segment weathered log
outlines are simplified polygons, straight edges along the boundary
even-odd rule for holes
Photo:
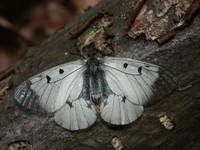
[[[148,41],[142,36],[134,40],[126,36],[127,32],[127,28],[129,24],[128,19],[134,8],[134,1],[126,0],[105,0],[94,8],[89,10],[83,15],[77,18],[71,23],[44,41],[39,46],[28,49],[25,55],[21,61],[16,67],[16,74],[13,80],[15,85],[35,74],[58,64],[81,58],[78,56],[64,54],[77,51],[76,38],[72,39],[69,32],[82,21],[103,10],[113,15],[114,20],[111,27],[106,28],[107,32],[115,37],[112,38],[112,46],[115,52],[115,56],[126,57],[143,60],[160,65],[168,69],[177,77],[178,81],[177,89],[170,96],[165,98],[156,104],[146,108],[144,114],[130,126],[119,130],[115,130],[111,129],[99,120],[92,128],[83,132],[77,133],[67,131],[56,124],[52,118],[52,115],[41,115],[41,113],[32,112],[19,106],[15,101],[13,97],[13,92],[14,88],[10,89],[9,91],[0,102],[0,149],[5,149],[9,143],[19,140],[26,140],[33,144],[36,149],[60,150],[69,149],[78,150],[83,149],[87,150],[100,149],[112,149],[110,142],[111,138],[116,135],[121,138],[125,149],[199,149],[200,145],[200,86],[199,82],[200,76],[200,13],[196,15],[187,27],[177,30],[175,37],[160,47],[156,42]],[[159,114],[163,112],[172,119],[175,125],[174,130],[166,130],[159,121]]]

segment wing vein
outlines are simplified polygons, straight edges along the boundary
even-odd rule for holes
[[[139,99],[140,100],[138,95],[134,88],[135,87],[131,84],[133,84],[128,76],[126,75],[129,81],[130,82],[134,92],[137,97],[139,103]],[[130,100],[129,101],[132,103]]]
[[[136,81],[141,88],[147,100],[148,100],[148,97],[144,89],[140,83],[137,79],[138,78],[136,78],[133,76]]]
[[[49,101],[49,96],[51,95],[52,89],[54,89],[55,84],[53,84],[49,93],[47,99],[45,106],[45,110],[47,105],[47,104]]]
[[[135,74],[128,73],[121,71],[121,70],[111,66],[104,64],[101,65],[103,66],[107,66],[105,67],[111,68],[120,72],[130,75],[139,75],[137,76],[141,75],[139,73]]]

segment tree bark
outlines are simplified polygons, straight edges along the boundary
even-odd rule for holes
[[[16,103],[13,97],[14,87],[8,92],[0,102],[0,148],[6,149],[7,144],[19,140],[26,140],[33,144],[35,149],[62,150],[71,149],[76,150],[83,149],[88,150],[99,149],[112,149],[110,142],[111,138],[116,135],[120,137],[123,141],[124,149],[199,149],[200,145],[200,83],[200,13],[196,14],[189,24],[189,25],[176,31],[175,37],[163,45],[159,45],[153,41],[147,41],[143,35],[134,40],[127,37],[128,18],[132,11],[134,5],[134,1],[124,0],[105,0],[97,6],[89,10],[83,15],[78,17],[72,22],[41,43],[39,46],[29,49],[16,67],[16,73],[13,80],[15,86],[22,81],[33,75],[56,65],[81,58],[79,56],[69,55],[65,55],[66,52],[76,52],[77,48],[76,44],[77,38],[72,39],[69,33],[74,27],[91,16],[103,10],[113,15],[114,21],[112,26],[106,29],[109,34],[113,35],[112,44],[115,56],[124,57],[147,61],[164,67],[171,71],[178,79],[178,84],[176,90],[169,96],[164,98],[156,104],[146,108],[142,116],[130,126],[119,130],[114,130],[110,128],[100,120],[90,129],[83,132],[77,133],[67,131],[56,124],[52,118],[53,115],[44,115],[40,113],[33,112],[23,108]],[[172,119],[175,125],[173,130],[166,130],[159,121],[159,113],[166,112],[168,117]]]

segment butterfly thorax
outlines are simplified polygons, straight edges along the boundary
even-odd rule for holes
[[[91,76],[95,76],[97,72],[99,64],[99,61],[96,57],[92,56],[91,56],[87,62],[86,66],[87,64],[87,69],[89,69],[89,72]]]

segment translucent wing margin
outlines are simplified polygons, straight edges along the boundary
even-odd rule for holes
[[[170,93],[174,89],[176,85],[176,81],[174,77],[165,69],[159,66],[144,62],[126,58],[109,57],[105,57],[102,59],[100,59],[101,66],[105,73],[105,77],[109,87],[112,92],[108,97],[108,98],[104,100],[101,106],[101,116],[103,120],[111,124],[122,125],[131,123],[141,115],[143,111],[143,105],[145,105],[159,99],[164,96]]]

